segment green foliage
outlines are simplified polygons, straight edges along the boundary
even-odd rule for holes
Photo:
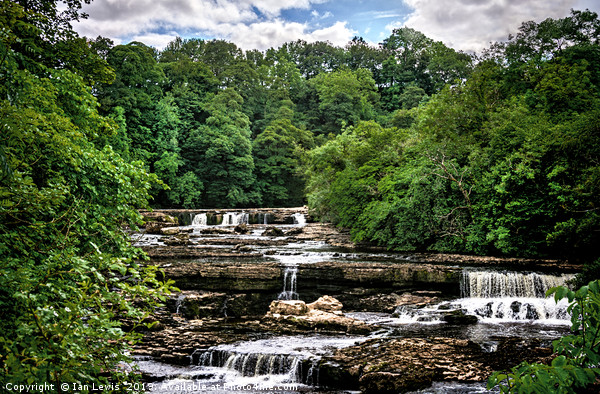
[[[140,262],[144,257],[140,251],[132,247],[124,226],[135,228],[142,220],[136,208],[146,207],[151,186],[158,180],[144,171],[139,162],[127,163],[106,143],[114,133],[113,123],[97,114],[98,105],[88,84],[93,78],[75,73],[69,68],[52,68],[46,59],[26,58],[31,53],[19,45],[13,45],[24,31],[41,46],[49,45],[42,36],[33,36],[36,16],[43,20],[54,9],[55,2],[35,3],[42,14],[25,14],[18,3],[2,1],[3,58],[0,67],[3,83],[0,87],[0,99],[2,176],[0,181],[0,281],[0,385],[45,382],[56,384],[75,382],[103,384],[136,379],[120,367],[129,359],[131,344],[139,337],[133,331],[163,297],[169,286],[157,280],[157,270]],[[50,27],[58,39],[72,40],[74,33],[60,30],[68,28],[54,20]],[[66,59],[72,54],[56,51],[57,59]],[[68,53],[69,46],[55,45]],[[127,328],[122,324],[124,319],[132,325]],[[80,2],[69,2],[75,9]]]
[[[242,97],[233,90],[227,89],[215,96],[205,109],[209,116],[205,124],[190,132],[182,147],[182,157],[184,161],[184,172],[194,172],[199,182],[204,186],[202,198],[202,206],[217,207],[228,207],[247,206],[256,202],[258,196],[252,189],[254,182],[254,165],[248,117],[241,111]]]
[[[305,130],[299,129],[292,124],[293,111],[290,107],[291,101],[283,102],[276,116],[265,130],[256,137],[253,142],[253,152],[257,178],[257,185],[262,198],[262,204],[266,206],[298,206],[303,205],[304,180],[298,170],[305,151],[313,147],[312,135]]]
[[[600,239],[599,194],[599,154],[600,138],[598,118],[599,80],[597,66],[590,61],[597,56],[598,42],[591,30],[587,39],[579,33],[597,24],[597,15],[574,12],[572,18],[561,21],[550,37],[519,35],[519,57],[513,44],[497,46],[495,55],[478,64],[468,79],[448,85],[426,100],[427,86],[420,83],[416,74],[432,65],[427,62],[435,51],[444,54],[445,50],[417,32],[407,29],[397,30],[385,43],[392,56],[384,62],[380,77],[394,73],[386,88],[402,87],[395,93],[396,107],[405,107],[381,119],[404,134],[406,138],[388,138],[368,165],[355,165],[353,156],[364,142],[351,133],[343,134],[312,152],[307,184],[309,206],[317,216],[330,219],[350,228],[355,240],[373,242],[392,249],[522,256],[561,256],[588,262],[598,260],[596,246]],[[526,44],[550,52],[546,58],[535,57],[535,51],[525,51],[526,38],[536,41]],[[567,48],[555,48],[542,43],[556,43],[574,35],[579,32]],[[526,24],[527,31],[545,30],[549,27]],[[402,64],[409,64],[407,75],[402,72]],[[384,167],[378,154],[388,162]]]
[[[569,302],[568,312],[571,314],[572,334],[561,338],[553,342],[554,351],[558,354],[549,365],[537,363],[533,364],[524,362],[513,368],[508,372],[503,371],[492,374],[488,380],[488,390],[498,385],[502,393],[576,393],[580,389],[594,382],[600,374],[598,367],[600,363],[600,281],[596,280],[576,291],[572,291],[565,287],[552,288],[547,293],[547,297],[553,294],[556,302],[566,298]]]
[[[378,100],[375,83],[369,71],[362,69],[354,71],[343,69],[330,73],[321,73],[310,81],[310,86],[317,91],[319,103],[319,118],[324,122],[318,132],[323,134],[332,133],[337,134],[344,125],[354,125],[360,120],[370,120],[374,118],[374,107]]]

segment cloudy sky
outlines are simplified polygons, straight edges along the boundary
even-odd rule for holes
[[[509,33],[514,33],[523,21],[533,20],[538,22],[549,17],[558,18],[569,15],[571,9],[588,9],[600,13],[600,2],[596,0],[93,0],[92,4],[83,7],[90,17],[73,26],[80,34],[93,38],[99,35],[113,39],[117,45],[137,40],[161,50],[178,35],[185,38],[222,39],[233,42],[243,49],[256,49],[263,50],[300,39],[308,41],[327,41],[342,47],[355,36],[360,36],[372,43],[378,43],[390,35],[392,29],[405,26],[413,28],[456,49],[475,52],[487,47],[492,42],[504,40]]]

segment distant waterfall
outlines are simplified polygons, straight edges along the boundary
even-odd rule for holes
[[[228,212],[223,215],[223,219],[221,225],[224,226],[236,226],[242,224],[248,224],[248,221],[249,217],[248,213],[240,212]]]
[[[294,224],[301,225],[299,226],[304,226],[306,223],[306,218],[304,214],[300,213],[295,213],[292,215],[293,221],[294,219]]]
[[[279,300],[299,300],[299,295],[297,292],[297,276],[298,266],[289,266],[284,269],[283,290],[278,297]]]
[[[196,214],[193,218],[192,222],[192,226],[206,226],[207,224],[207,214],[205,213],[199,213],[201,214]]]
[[[268,225],[268,218],[269,214],[267,213],[258,213],[257,222],[259,224]]]
[[[176,312],[175,313],[179,315],[180,314],[180,310],[186,297],[184,294],[180,294],[177,298],[175,306],[176,310]]]
[[[242,376],[246,377],[267,376],[272,376],[277,375],[283,378],[283,382],[298,383],[302,383],[302,358],[298,355],[276,354],[252,353],[242,353],[230,350],[215,349],[206,351],[192,357],[195,364],[202,366],[216,367],[238,372]]]
[[[485,271],[472,271],[464,270],[461,282],[461,292],[463,297],[481,298],[504,297],[522,297],[545,298],[546,291],[553,287],[566,285],[567,281],[573,278],[573,275],[564,274],[559,276],[531,273],[507,272]]]

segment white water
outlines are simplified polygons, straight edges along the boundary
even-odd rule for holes
[[[553,287],[562,286],[566,285],[567,281],[575,276],[568,274],[563,274],[559,276],[553,275],[533,273],[507,272],[485,271],[474,271],[464,270],[461,284],[461,292],[463,297],[483,298],[510,297],[545,298],[546,291]]]
[[[268,225],[268,213],[259,213],[259,223],[260,221],[260,217],[262,214],[263,221],[262,219],[262,223],[265,225]]]
[[[180,315],[180,309],[182,305],[184,300],[185,300],[185,296],[184,294],[180,294],[177,298],[175,306],[176,308],[176,314]]]
[[[456,301],[457,306],[459,306],[468,314],[476,315],[482,320],[488,322],[516,322],[531,321],[544,324],[570,324],[570,317],[567,311],[568,304],[567,300],[561,300],[558,304],[552,298],[516,297],[503,297],[501,298],[467,298]]]
[[[247,224],[249,216],[248,213],[240,212],[229,212],[223,215],[223,219],[221,225],[224,226],[236,226],[242,224]]]
[[[395,317],[389,323],[396,324],[439,324],[444,322],[444,315],[450,311],[461,310],[466,314],[477,316],[480,322],[487,323],[517,323],[526,322],[539,324],[562,325],[570,325],[570,317],[567,311],[568,304],[566,300],[556,303],[552,297],[545,297],[546,291],[553,287],[566,285],[573,276],[569,274],[553,275],[534,273],[525,273],[505,271],[480,271],[464,270],[461,282],[461,291],[463,298],[452,301],[424,307],[404,306],[398,307],[394,313]]]
[[[306,218],[304,214],[300,213],[295,213],[292,215],[294,222],[294,224],[296,224],[300,226],[304,226],[306,223]]]
[[[299,300],[299,295],[297,292],[297,276],[298,266],[289,266],[284,269],[283,289],[277,298],[280,300]]]
[[[206,226],[207,224],[207,214],[205,213],[201,213],[195,215],[192,221],[192,226]]]
[[[220,373],[220,377],[230,384],[241,385],[263,382],[271,384],[292,383],[317,383],[318,373],[316,361],[323,355],[331,353],[336,349],[354,345],[367,339],[366,337],[358,337],[350,338],[344,337],[306,336],[283,336],[266,339],[216,346],[204,351],[198,351],[192,355],[193,365],[211,368],[212,372]]]

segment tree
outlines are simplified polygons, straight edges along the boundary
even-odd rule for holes
[[[164,79],[164,75],[154,58],[153,49],[139,42],[133,42],[126,45],[119,45],[112,48],[107,55],[108,64],[116,70],[116,80],[111,84],[105,84],[99,87],[97,96],[104,114],[108,114],[111,109],[118,106],[123,108],[126,121],[128,137],[131,141],[130,154],[135,160],[142,160],[149,165],[155,148],[152,128],[155,122],[154,112],[156,108],[156,104],[162,97],[163,92],[160,85]]]
[[[231,89],[226,89],[215,96],[205,108],[209,116],[204,124],[191,131],[182,145],[182,156],[184,160],[184,172],[193,172],[204,187],[202,202],[203,206],[212,207],[230,207],[245,206],[257,202],[258,195],[251,190],[254,183],[252,149],[248,118],[242,111],[242,104],[243,100],[239,94]]]
[[[304,181],[299,171],[300,163],[305,151],[313,147],[312,135],[308,131],[297,128],[292,124],[293,112],[291,100],[282,103],[276,116],[265,130],[256,137],[253,142],[253,152],[256,169],[257,185],[262,197],[263,206],[298,206],[304,204]]]
[[[420,32],[410,28],[405,27],[400,29],[395,29],[382,45],[384,52],[388,54],[388,58],[383,61],[381,71],[376,74],[376,80],[381,92],[383,107],[389,110],[402,109],[401,95],[408,86],[422,88],[426,94],[430,95],[441,90],[446,84],[464,79],[470,74],[472,60],[471,56],[447,47],[441,42],[435,42]]]
[[[329,73],[322,73],[310,81],[310,86],[318,93],[320,116],[324,123],[319,131],[316,124],[312,129],[324,134],[331,133],[338,134],[343,125],[352,125],[357,124],[359,120],[369,120],[374,118],[376,105],[379,99],[373,78],[368,70],[360,69],[354,71],[344,69]]]
[[[67,68],[54,68],[30,51],[22,51],[23,45],[13,45],[26,32],[22,42],[31,39],[45,46],[57,44],[45,40],[70,39],[76,35],[67,26],[48,19],[56,13],[56,2],[27,2],[32,8],[10,1],[1,1],[0,25],[2,32],[0,70],[3,80],[0,90],[0,154],[1,158],[0,189],[0,310],[3,318],[0,324],[0,384],[30,384],[34,382],[49,382],[59,391],[60,383],[117,384],[137,378],[118,368],[121,362],[130,362],[131,342],[140,336],[121,324],[120,319],[127,319],[136,327],[169,288],[156,280],[156,267],[146,267],[138,261],[144,258],[143,253],[132,246],[123,226],[134,228],[142,221],[137,208],[147,207],[150,187],[157,179],[147,174],[139,162],[127,163],[104,142],[114,130],[110,122],[98,115],[98,104],[91,92],[90,79]],[[77,10],[81,3],[74,1],[67,4],[71,12]],[[49,23],[48,29],[60,29],[47,36],[44,23]],[[56,52],[58,58],[69,58],[69,54]],[[70,46],[56,45],[63,50]]]

